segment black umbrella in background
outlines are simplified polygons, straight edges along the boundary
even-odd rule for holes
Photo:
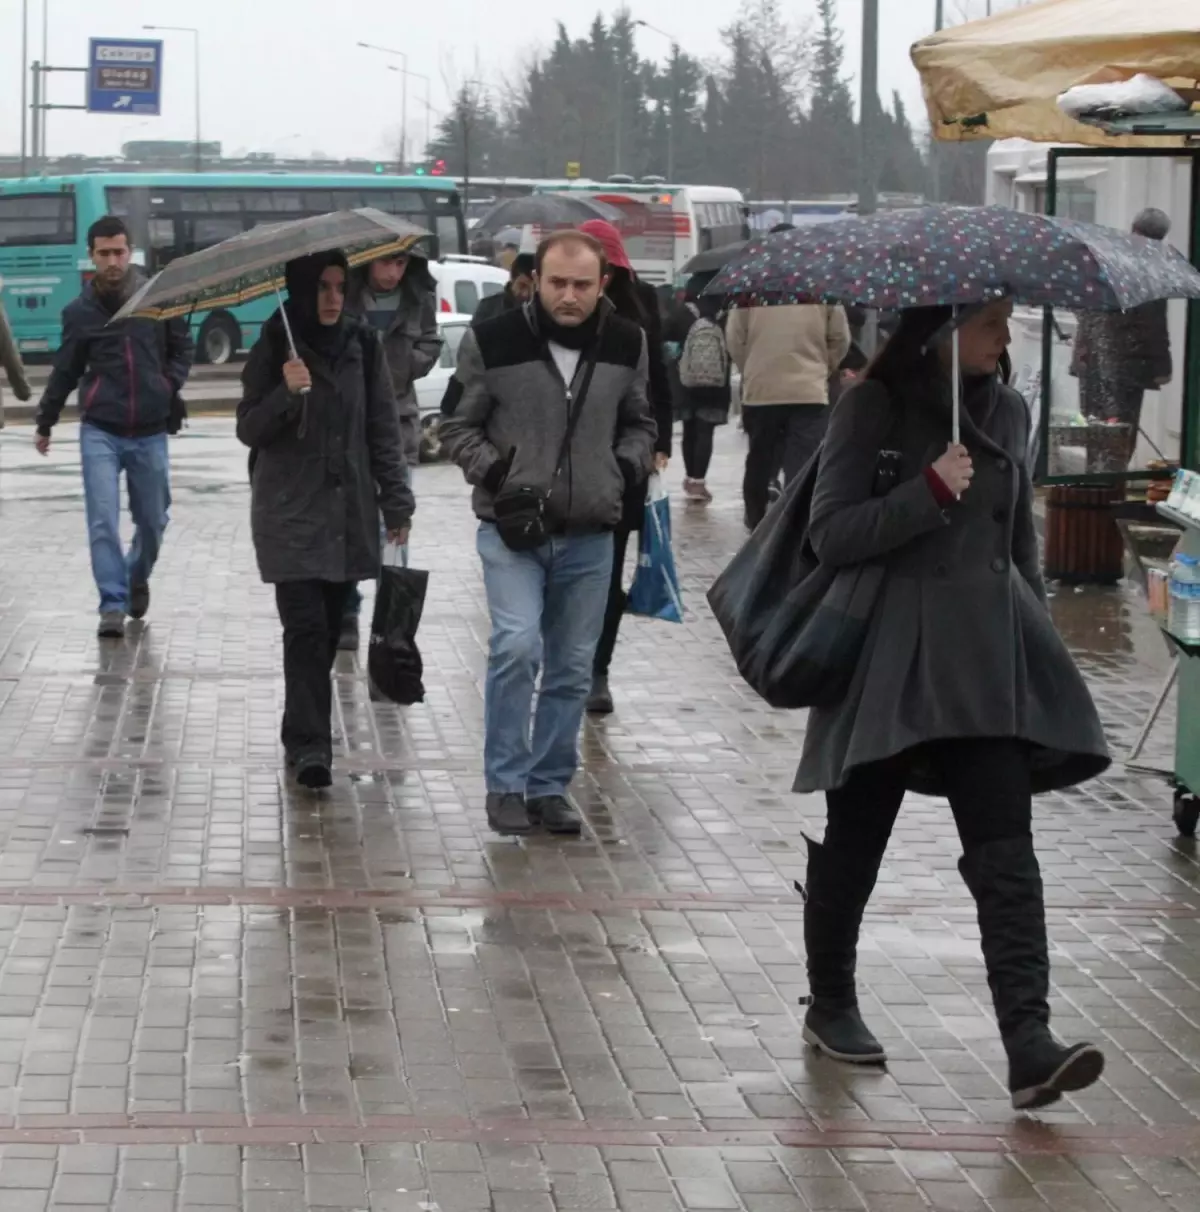
[[[682,274],[686,276],[701,274],[714,274],[722,269],[746,248],[750,241],[740,240],[695,254],[682,268]]]
[[[601,202],[565,194],[534,194],[523,197],[507,199],[496,204],[481,218],[476,226],[478,231],[495,232],[508,228],[535,226],[543,228],[574,228],[585,222],[598,219],[618,224],[623,216],[616,208]]]

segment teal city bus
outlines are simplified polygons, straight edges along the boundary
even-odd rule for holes
[[[259,225],[367,205],[409,220],[434,234],[434,256],[466,253],[467,238],[460,197],[453,182],[433,178],[312,173],[107,173],[0,181],[0,292],[20,349],[25,354],[53,353],[60,345],[62,309],[78,294],[92,271],[85,238],[91,224],[106,213],[121,216],[130,228],[137,262],[153,275],[178,256],[197,251]],[[270,297],[233,309],[198,313],[192,318],[199,362],[221,363],[252,345],[277,303]]]

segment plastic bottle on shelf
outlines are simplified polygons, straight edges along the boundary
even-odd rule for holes
[[[1177,512],[1182,512],[1184,501],[1189,489],[1192,473],[1185,469],[1180,469],[1177,473],[1170,493],[1167,500],[1167,506]]]
[[[1170,571],[1168,629],[1175,638],[1190,643],[1200,643],[1200,558],[1184,554],[1178,554],[1171,560]]]

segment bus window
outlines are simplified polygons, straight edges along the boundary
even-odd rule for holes
[[[0,247],[16,247],[49,244],[73,244],[75,240],[75,200],[73,195],[66,193],[47,194],[23,194],[0,197]]]
[[[455,309],[459,314],[473,315],[478,307],[479,299],[478,291],[474,282],[466,280],[459,280],[454,287]]]
[[[189,253],[207,248],[224,240],[242,234],[244,229],[241,215],[225,216],[193,219],[185,225],[190,230],[185,238],[185,247],[182,251]]]
[[[441,255],[455,254],[464,251],[460,235],[460,217],[453,215],[438,214],[435,221],[439,250]]]

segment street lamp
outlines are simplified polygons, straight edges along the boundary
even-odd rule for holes
[[[675,128],[677,94],[675,85],[673,69],[669,82],[671,91],[667,136],[667,180],[674,182]],[[632,23],[636,27],[641,27],[656,33],[670,42],[672,55],[672,70],[680,52],[680,43],[675,37],[659,27],[645,20],[637,19]]]
[[[402,72],[406,77],[410,75],[425,82],[425,93],[424,104],[426,112],[425,133],[425,147],[428,147],[431,141],[430,113],[432,108],[431,103],[431,80],[429,76],[415,72],[409,72],[404,69],[389,65],[389,70],[396,72]],[[402,134],[402,146],[404,137]],[[402,169],[406,166],[402,164]]]
[[[397,57],[402,60],[403,68],[403,85],[401,127],[401,144],[400,149],[401,169],[402,173],[406,167],[408,82],[409,73],[408,66],[408,56],[405,52],[362,41],[359,41],[358,47]]]
[[[189,34],[193,37],[195,100],[195,158],[194,165],[196,173],[203,171],[202,155],[201,112],[200,32],[197,28],[149,24],[143,26],[144,31],[157,32],[179,32]]]

